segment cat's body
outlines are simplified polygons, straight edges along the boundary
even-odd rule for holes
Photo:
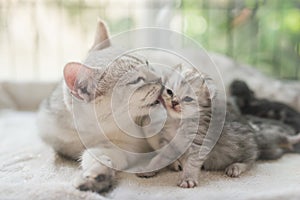
[[[199,151],[211,120],[211,106],[212,96],[206,85],[210,78],[203,76],[197,76],[198,72],[194,70],[189,73],[183,73],[183,79],[189,79],[190,73],[194,74],[193,78],[201,80],[204,82],[197,82],[198,85],[193,85],[199,88],[196,91],[197,98],[202,100],[198,104],[199,109],[194,105],[189,105],[183,100],[190,96],[186,92],[181,92],[182,88],[185,88],[187,83],[183,81],[178,83],[177,79],[167,75],[163,79],[166,86],[162,96],[164,100],[164,107],[166,108],[168,115],[164,128],[158,134],[153,137],[148,138],[149,143],[153,149],[157,150],[162,148],[170,143],[176,135],[181,133],[180,130],[184,130],[184,134],[189,135],[189,128],[184,128],[185,125],[197,120],[199,127],[197,135],[191,145],[187,150],[176,162],[173,156],[171,160],[169,154],[167,160],[171,161],[175,161],[170,167],[176,170],[182,169],[179,182],[179,186],[184,187],[193,187],[197,184],[199,171],[202,167],[208,170],[224,170],[228,176],[237,177],[243,172],[250,168],[258,156],[258,152],[253,130],[246,124],[242,124],[235,115],[227,113],[227,118],[221,135],[216,144],[208,155],[204,157],[200,157]],[[166,152],[158,151],[157,155],[149,164],[149,170],[157,169],[158,165],[166,158]],[[192,118],[183,119],[176,116],[176,112],[182,114],[185,108],[201,113],[199,118]],[[144,177],[149,177],[155,175],[155,172],[142,173],[137,175]],[[180,108],[176,110],[176,106],[172,106],[172,101],[177,101]],[[144,128],[145,135],[149,135],[152,130],[148,128]],[[149,118],[144,117],[145,124],[149,122]],[[167,153],[172,154],[171,150]]]
[[[256,118],[249,116],[242,116],[239,111],[237,106],[229,100],[227,107],[226,120],[221,135],[217,142],[210,152],[202,162],[196,161],[193,164],[198,166],[198,171],[201,168],[207,170],[224,170],[227,175],[231,177],[237,177],[242,173],[251,168],[255,161],[259,159],[276,159],[281,157],[286,152],[292,151],[293,145],[300,142],[300,135],[295,135],[295,131],[287,126],[273,121]],[[168,145],[178,132],[181,125],[179,119],[170,114],[170,113],[174,112],[170,106],[164,106],[169,114],[164,127],[159,133],[153,137],[148,138],[148,142],[154,150],[160,150],[164,145]],[[186,160],[189,155],[189,148],[185,154],[168,167],[177,171],[184,169]],[[155,169],[162,160],[174,161],[167,158],[158,151],[158,155],[149,163],[149,168]],[[138,176],[145,177],[150,177],[155,175],[158,171],[153,171],[151,172],[138,174]],[[166,92],[168,88],[172,90],[173,93],[177,95],[177,88],[171,83],[167,83]],[[187,187],[192,187],[197,183],[190,180],[180,186]],[[171,102],[173,98],[164,96],[164,102]],[[152,129],[144,128],[145,135],[149,135]],[[146,116],[142,120],[147,124],[150,119]],[[169,76],[164,78],[172,82],[173,81]],[[209,114],[206,116],[210,116],[210,110],[205,111]],[[203,96],[200,98],[209,98],[209,96]],[[185,104],[182,100],[179,104]],[[185,87],[183,84],[178,87]],[[204,123],[205,124],[209,123],[209,120]],[[198,174],[195,170],[192,172]],[[179,184],[183,183],[181,179]]]
[[[147,61],[135,54],[128,54],[120,56],[123,52],[122,50],[109,46],[107,29],[101,20],[98,25],[98,29],[95,42],[84,64],[76,63],[70,63],[65,66],[64,73],[64,81],[61,82],[50,97],[43,102],[40,109],[38,119],[38,125],[42,139],[54,149],[58,153],[74,159],[81,160],[82,174],[75,182],[75,186],[81,190],[89,190],[100,192],[109,189],[115,178],[115,169],[125,169],[129,165],[135,162],[134,158],[129,157],[121,151],[117,151],[112,147],[115,145],[128,151],[135,152],[147,152],[149,147],[144,139],[135,138],[130,136],[119,127],[118,120],[126,125],[131,123],[130,117],[135,118],[141,115],[145,115],[161,93],[162,85],[159,77],[149,70]],[[118,116],[117,120],[113,114],[113,111]],[[95,67],[93,68],[87,67],[86,65]]]
[[[237,116],[229,116],[233,114],[227,113],[226,120],[221,134],[219,139],[216,144],[212,150],[208,155],[206,161],[204,162],[203,167],[206,170],[224,170],[227,175],[231,177],[238,177],[242,173],[251,168],[254,163],[259,155],[258,148],[253,130],[246,124],[241,122]]]
[[[258,149],[253,130],[246,124],[241,123],[238,118],[227,117],[224,127],[219,139],[216,144],[208,155],[204,162],[202,166],[198,166],[198,169],[202,168],[206,170],[224,170],[228,176],[237,177],[244,171],[250,168],[258,156]],[[175,136],[180,125],[178,120],[173,119],[169,116],[162,131],[157,135],[148,139],[148,141],[152,148],[156,150],[161,148],[169,143]],[[182,169],[186,158],[190,152],[186,152],[182,157],[169,166],[172,169],[177,170]],[[138,175],[148,177],[153,175],[156,173],[144,173]],[[162,146],[161,141],[166,141]],[[237,169],[231,169],[237,165]],[[241,170],[238,168],[242,166]],[[146,121],[148,119],[143,119]],[[226,114],[230,115],[229,113]]]
[[[289,126],[276,120],[265,119],[248,115],[244,116],[240,114],[240,111],[235,109],[237,108],[231,100],[227,104],[227,116],[222,135],[212,151],[209,155],[206,163],[210,162],[212,165],[206,167],[204,162],[204,169],[209,170],[217,170],[222,169],[221,165],[227,166],[224,158],[228,157],[238,159],[242,159],[243,155],[247,157],[247,153],[255,151],[257,152],[256,157],[257,160],[272,160],[280,158],[284,153],[291,152],[295,152],[294,146],[300,143],[300,134],[296,134],[295,130]],[[241,155],[238,151],[244,148],[244,151]],[[236,148],[237,144],[241,145],[243,148]],[[228,133],[226,130],[234,130]],[[236,153],[235,149],[239,149]],[[219,162],[221,163],[220,165],[216,164]],[[224,150],[228,148],[228,151]],[[233,151],[235,155],[231,153]]]
[[[263,118],[273,119],[281,121],[286,124],[294,128],[296,132],[300,132],[300,113],[294,109],[282,103],[278,102],[271,101],[266,99],[260,99],[256,98],[254,93],[248,86],[244,81],[236,80],[231,83],[230,88],[230,92],[231,96],[235,98],[236,103],[240,110],[243,115],[251,115]]]
[[[300,113],[294,109],[285,104],[264,99],[260,99],[256,98],[254,93],[243,80],[235,80],[230,84],[231,104],[241,116],[241,118],[245,117],[256,130],[257,139],[260,150],[260,159],[276,159],[281,157],[286,152],[300,152],[299,136],[295,135],[300,132]]]
[[[295,130],[291,127],[279,121],[255,117],[250,115],[244,117],[255,130],[255,135],[259,150],[259,160],[272,160],[280,158],[284,153],[293,152],[299,152],[300,134],[297,134]]]

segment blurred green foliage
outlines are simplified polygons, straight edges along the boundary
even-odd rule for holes
[[[195,39],[208,50],[226,54],[234,58],[240,62],[252,64],[264,72],[275,77],[285,79],[300,79],[300,5],[300,0],[290,0],[286,1],[280,0],[224,0],[220,1],[214,0],[183,0],[181,7],[185,16],[184,21],[184,33]]]
[[[250,64],[256,67],[266,73],[277,78],[286,79],[300,79],[300,0],[181,0],[177,0],[176,5],[175,12],[182,18],[182,31],[187,35],[199,42],[202,46],[208,50],[226,54],[240,62]],[[116,5],[116,1],[102,0],[103,1],[94,0],[45,0],[44,2],[47,7],[62,12],[68,16],[67,19],[70,24],[79,24],[84,36],[94,30],[95,19],[100,16],[108,23],[112,33],[118,33],[136,27],[136,21],[138,16],[135,9],[140,9],[138,14],[142,14],[145,8],[135,7],[136,3],[123,8],[122,6]],[[8,26],[9,20],[4,11],[10,11],[10,7],[33,3],[36,1],[20,1],[15,5],[8,0],[5,6],[0,0],[0,7],[3,8],[0,18],[0,28]],[[0,35],[4,31],[0,31]]]

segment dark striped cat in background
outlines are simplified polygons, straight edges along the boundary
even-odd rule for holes
[[[269,150],[265,154],[265,159],[270,159],[279,158],[285,152],[291,150],[300,153],[300,144],[288,145],[281,145],[283,144],[287,144],[287,136],[296,134],[300,132],[300,113],[294,109],[287,105],[279,102],[272,101],[265,99],[260,99],[256,98],[254,93],[248,86],[244,81],[238,80],[234,80],[230,85],[229,91],[234,103],[236,107],[242,115],[246,116],[250,123],[259,131],[266,132],[258,138],[262,146],[268,146],[268,148],[264,147],[264,148]],[[275,149],[275,144],[277,145]]]
[[[272,101],[265,99],[260,99],[256,98],[254,93],[248,86],[244,81],[238,80],[234,80],[230,86],[230,95],[234,98],[237,105],[242,115],[251,115],[263,118],[278,120],[294,128],[296,132],[300,132],[300,113],[294,109],[285,104],[278,102]]]

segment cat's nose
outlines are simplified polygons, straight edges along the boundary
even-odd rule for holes
[[[179,104],[177,101],[171,101],[172,105],[172,107],[174,107]]]

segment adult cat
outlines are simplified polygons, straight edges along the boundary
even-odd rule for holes
[[[75,182],[75,186],[81,190],[89,190],[100,192],[109,189],[115,177],[115,170],[112,168],[122,169],[126,168],[130,163],[135,161],[130,159],[120,151],[116,151],[113,147],[115,145],[125,150],[133,152],[147,152],[147,144],[145,140],[137,138],[131,137],[118,127],[118,122],[114,120],[113,110],[118,115],[118,119],[121,119],[123,124],[130,123],[132,118],[147,114],[151,106],[156,103],[162,89],[161,80],[149,69],[147,60],[137,55],[129,53],[125,53],[120,49],[112,46],[108,36],[108,30],[103,22],[99,20],[95,41],[84,64],[72,62],[67,64],[64,69],[64,80],[59,84],[50,97],[43,102],[39,110],[38,123],[41,138],[48,144],[58,153],[74,159],[81,159],[82,173]],[[112,105],[114,101],[118,103]]]

